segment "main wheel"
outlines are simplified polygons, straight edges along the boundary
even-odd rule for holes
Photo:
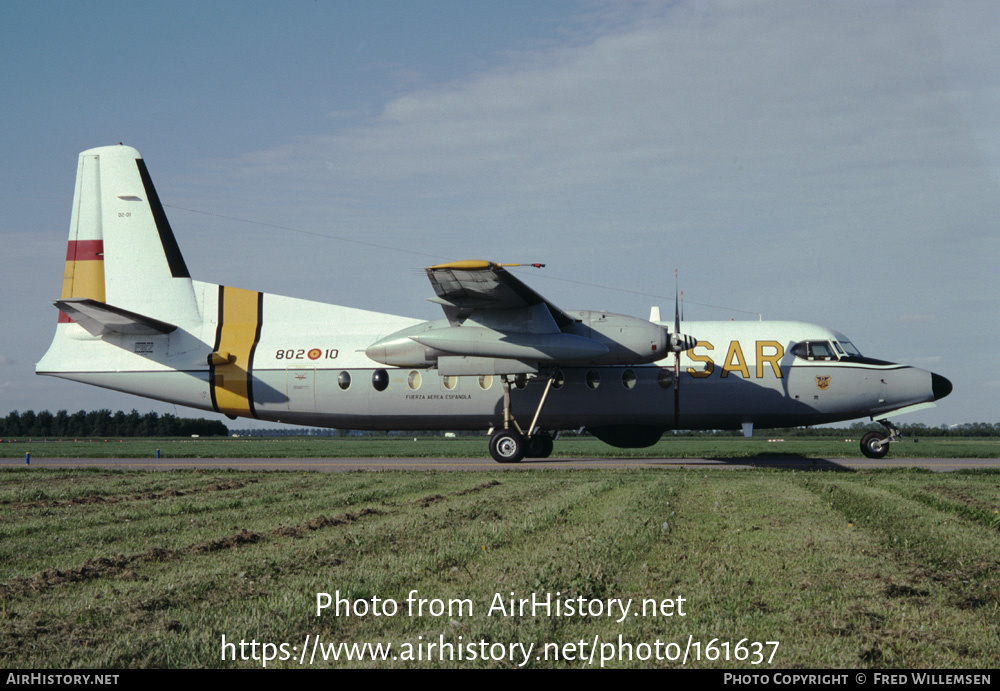
[[[887,455],[889,448],[889,444],[885,442],[887,436],[879,432],[872,431],[864,435],[860,443],[861,450],[864,456],[874,459],[880,459]]]
[[[554,446],[553,438],[548,433],[541,433],[533,436],[526,441],[526,446],[524,455],[528,458],[548,458],[552,453]]]
[[[511,430],[500,430],[494,434],[491,438],[489,447],[491,455],[496,462],[503,463],[517,463],[524,457],[526,444],[524,438],[516,432]]]

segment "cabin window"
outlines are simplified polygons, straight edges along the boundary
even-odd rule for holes
[[[442,383],[445,389],[450,391],[455,389],[457,385],[458,381],[458,377],[451,375],[449,376],[444,376],[442,379]]]
[[[622,382],[623,386],[627,389],[633,389],[636,385],[636,381],[637,379],[634,370],[630,369],[626,369],[623,373],[622,378]]]
[[[420,387],[422,381],[422,377],[419,371],[414,370],[409,372],[407,380],[407,385],[409,389],[414,390],[418,390]]]
[[[586,382],[588,387],[592,389],[597,389],[600,384],[600,375],[598,371],[594,369],[590,369],[587,373],[586,378]]]
[[[481,389],[485,390],[489,390],[492,385],[493,379],[492,375],[480,375],[479,378],[479,385]]]
[[[668,389],[673,387],[674,380],[673,371],[665,368],[660,368],[658,376],[658,383],[661,388]]]
[[[560,389],[564,385],[565,381],[565,376],[561,370],[558,370],[553,374],[552,389]]]
[[[338,376],[338,383],[339,387],[343,390],[349,389],[351,382],[351,377],[348,371],[341,371]]]
[[[383,391],[388,387],[389,381],[389,377],[387,371],[383,369],[378,369],[373,372],[372,379],[372,386],[378,391]]]

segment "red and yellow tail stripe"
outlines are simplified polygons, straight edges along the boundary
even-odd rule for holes
[[[68,244],[61,298],[89,298],[105,303],[104,248],[102,239],[92,239],[90,240],[70,240]],[[68,323],[73,322],[66,314],[59,311],[59,323]]]
[[[215,410],[230,416],[257,417],[253,401],[252,378],[254,353],[261,334],[263,303],[263,292],[220,286],[219,291],[219,307],[216,338],[213,352],[209,357],[210,386],[212,402]]]

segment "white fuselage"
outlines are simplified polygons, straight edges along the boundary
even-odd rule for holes
[[[488,429],[501,421],[502,393],[499,376],[441,377],[434,368],[391,368],[367,358],[364,349],[390,333],[418,324],[419,320],[268,294],[260,296],[259,323],[230,326],[226,312],[220,314],[219,286],[193,281],[202,321],[180,325],[174,333],[151,336],[110,335],[94,337],[75,324],[59,324],[63,332],[37,367],[37,372],[202,409],[284,423],[354,429]],[[748,422],[757,427],[808,425],[873,416],[933,400],[931,373],[917,368],[856,358],[807,359],[791,353],[794,344],[809,341],[834,343],[843,337],[831,330],[802,322],[683,322],[682,330],[699,341],[696,347],[680,354],[678,388],[673,385],[674,355],[649,365],[563,368],[542,410],[538,425],[548,430],[594,426],[639,425],[666,429],[736,429]],[[240,348],[245,347],[250,365],[219,375],[206,361],[212,351]],[[512,389],[514,417],[532,416],[544,386],[532,381],[522,390]],[[231,375],[244,378],[243,389],[233,389]],[[380,390],[374,385],[379,378],[388,383]]]

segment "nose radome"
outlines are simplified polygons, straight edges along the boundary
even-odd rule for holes
[[[934,396],[934,400],[938,400],[947,396],[952,392],[953,388],[952,383],[947,378],[931,372],[932,382],[932,391]]]

